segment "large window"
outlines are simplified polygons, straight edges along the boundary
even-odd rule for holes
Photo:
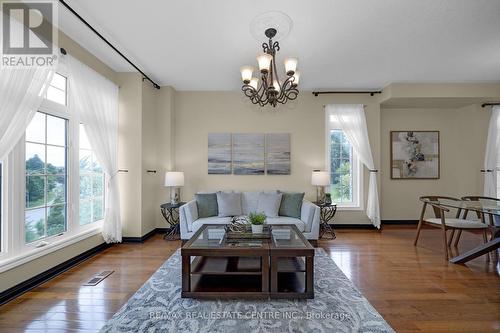
[[[338,207],[343,208],[360,208],[360,179],[361,175],[359,161],[351,145],[341,129],[330,119],[330,123],[327,129],[327,143],[328,169],[330,173],[330,192],[333,202],[337,203]]]
[[[91,148],[84,126],[80,124],[79,134],[80,133],[79,143],[80,141],[79,158],[80,181],[79,224],[83,225],[98,221],[103,219],[104,197],[104,176],[102,168],[98,162]]]
[[[55,74],[37,112],[27,127],[23,138],[0,164],[0,272],[79,240],[85,237],[99,233],[105,209],[104,180],[103,171],[93,152],[78,113],[71,108],[71,98],[68,98],[68,81],[65,75]]]
[[[32,120],[26,131],[25,157],[26,162],[25,167],[26,182],[25,201],[25,241],[28,243],[64,232],[67,225],[66,210],[67,194],[67,120],[57,117],[38,112]]]

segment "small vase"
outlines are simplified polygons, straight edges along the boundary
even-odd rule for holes
[[[252,224],[251,227],[253,235],[254,234],[259,234],[263,233],[263,225],[256,225]]]

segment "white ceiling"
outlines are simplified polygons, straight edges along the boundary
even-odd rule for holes
[[[241,86],[239,68],[246,64],[256,66],[255,56],[261,51],[260,43],[251,37],[249,23],[256,15],[271,10],[283,11],[293,19],[293,27],[289,36],[281,42],[281,50],[278,55],[279,63],[287,56],[298,56],[301,75],[300,87],[304,90],[327,89],[378,89],[392,82],[500,82],[500,0],[494,0],[279,0],[275,1],[241,0],[148,0],[134,1],[112,0],[66,0],[70,5],[145,72],[162,85],[170,85],[179,90],[239,90]],[[60,25],[62,30],[116,71],[132,71],[131,67],[61,6],[60,11]]]

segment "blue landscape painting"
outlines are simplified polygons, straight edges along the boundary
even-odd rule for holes
[[[266,142],[267,160],[266,162],[267,174],[272,175],[290,175],[290,133],[269,133],[266,138]]]
[[[233,134],[233,173],[236,175],[263,175],[265,172],[265,135],[258,133],[240,133],[236,134]]]
[[[231,133],[208,133],[208,174],[231,174],[231,162],[232,158],[231,153]]]

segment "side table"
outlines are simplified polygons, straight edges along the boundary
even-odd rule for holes
[[[163,216],[169,225],[170,226],[164,236],[164,240],[179,240],[180,238],[179,210],[179,206],[180,207],[186,203],[184,202],[180,202],[177,204],[165,203],[160,206],[161,212]]]
[[[337,209],[337,205],[334,203],[329,204],[323,203],[314,202],[320,209],[320,233],[319,238],[323,238],[323,236],[328,235],[330,236],[325,239],[333,239],[337,238],[335,232],[333,228],[328,222],[333,219],[336,213]]]

